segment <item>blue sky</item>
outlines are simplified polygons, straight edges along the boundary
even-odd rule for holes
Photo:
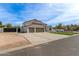
[[[57,3],[5,3],[7,4],[3,3],[1,4],[0,5],[0,21],[1,21],[4,23],[2,24],[11,23],[14,25],[19,25],[23,23],[25,21],[31,20],[32,19],[36,19],[40,20],[45,23],[49,25],[52,25],[53,26],[59,23],[68,24],[79,24],[79,6],[78,8],[79,4],[71,4]]]

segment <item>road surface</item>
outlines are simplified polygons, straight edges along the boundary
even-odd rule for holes
[[[43,44],[32,47],[26,48],[19,50],[7,53],[3,54],[0,54],[2,56],[79,56],[79,36],[74,36],[72,37],[63,39],[55,41],[48,43]]]

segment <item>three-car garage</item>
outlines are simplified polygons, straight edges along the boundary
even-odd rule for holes
[[[44,28],[36,28],[30,27],[29,30],[29,32],[44,32]]]

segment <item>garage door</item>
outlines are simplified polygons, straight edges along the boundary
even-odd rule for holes
[[[36,32],[44,32],[44,28],[36,28]]]
[[[29,30],[29,32],[34,32],[34,28],[30,27]]]

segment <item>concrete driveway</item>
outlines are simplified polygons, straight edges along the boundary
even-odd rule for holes
[[[39,33],[25,33],[21,34],[23,33],[19,34],[20,35],[26,38],[34,45],[36,45],[44,43],[53,41],[65,38],[70,37],[66,35],[53,34],[46,32],[43,32]]]

